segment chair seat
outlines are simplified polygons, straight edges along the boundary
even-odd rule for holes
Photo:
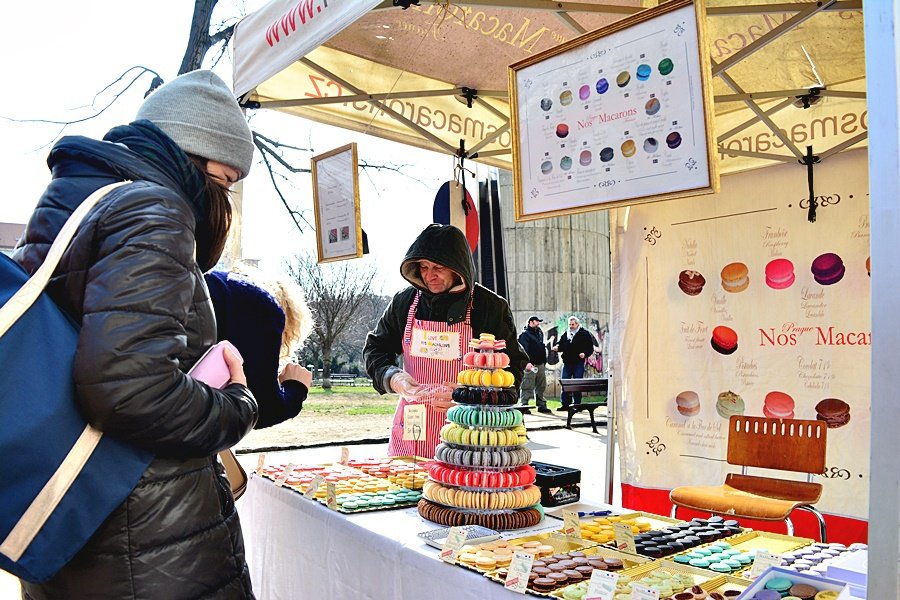
[[[814,504],[821,496],[822,488],[821,484],[729,473],[725,482],[722,486],[689,486],[677,487],[670,492],[670,501],[675,505],[703,512],[775,521],[785,520],[794,509],[802,505]]]

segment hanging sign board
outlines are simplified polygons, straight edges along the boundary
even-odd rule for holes
[[[312,158],[313,196],[317,235],[318,263],[362,257],[363,252],[362,235],[358,186],[358,164],[356,144],[349,144]]]
[[[710,71],[705,32],[704,4],[686,0],[677,0],[643,11],[509,66],[516,220],[522,221],[717,191],[718,179],[713,143]]]

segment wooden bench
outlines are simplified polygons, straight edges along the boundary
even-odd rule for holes
[[[594,415],[594,411],[601,406],[606,407],[607,403],[609,384],[608,378],[581,378],[577,379],[560,379],[560,383],[563,392],[580,392],[584,395],[594,395],[603,396],[603,400],[592,402],[587,402],[583,401],[571,404],[566,407],[567,415],[566,427],[570,429],[573,416],[578,412],[583,411],[587,411],[589,415],[592,431],[598,434]]]

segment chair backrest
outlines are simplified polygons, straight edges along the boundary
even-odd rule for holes
[[[737,415],[730,418],[729,424],[727,462],[736,465],[819,474],[824,473],[825,469],[827,424],[822,420],[777,419]]]

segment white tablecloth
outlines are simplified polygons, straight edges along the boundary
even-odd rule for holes
[[[439,561],[437,550],[426,545],[417,534],[437,527],[419,516],[415,508],[379,511],[349,515],[335,512],[286,488],[279,488],[269,480],[253,475],[246,492],[238,504],[254,591],[260,600],[288,600],[301,599],[322,600],[443,600],[510,600],[523,597],[472,571]]]

